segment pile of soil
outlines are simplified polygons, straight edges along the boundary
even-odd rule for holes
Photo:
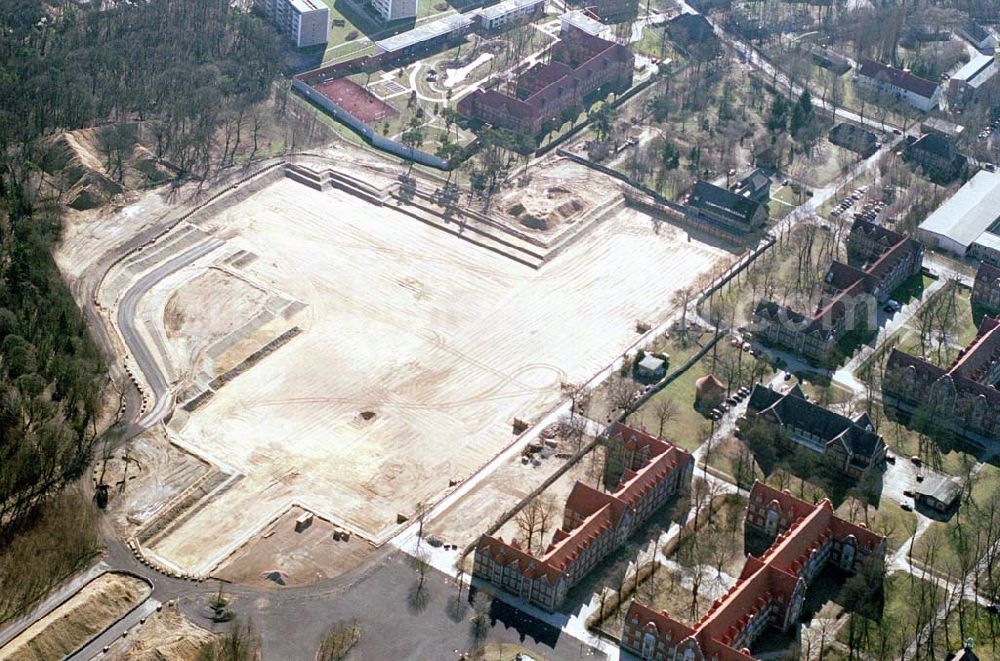
[[[0,657],[14,661],[33,661],[37,659],[49,659],[62,658],[80,647],[105,628],[113,623],[146,598],[150,592],[150,587],[145,581],[126,574],[107,573],[91,581],[66,602],[24,631],[0,651]]]
[[[215,635],[195,625],[172,609],[166,609],[149,617],[144,625],[134,634],[118,642],[109,652],[108,658],[122,659],[124,661],[159,661],[166,659],[181,661],[195,661],[200,658],[199,653],[201,648],[213,639]]]

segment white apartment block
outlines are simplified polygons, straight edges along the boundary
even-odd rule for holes
[[[477,10],[473,13],[478,17],[482,29],[489,31],[499,31],[511,24],[519,23],[533,16],[544,13],[544,0],[505,0],[498,4]]]
[[[371,4],[373,8],[386,23],[403,19],[414,18],[417,16],[417,0],[371,0]]]
[[[299,48],[327,43],[329,35],[329,8],[320,0],[257,0],[257,7],[278,27],[279,31],[293,42]]]

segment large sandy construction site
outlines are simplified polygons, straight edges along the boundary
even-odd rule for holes
[[[179,399],[166,430],[172,441],[233,477],[168,526],[148,538],[147,550],[164,562],[186,571],[207,573],[292,505],[307,509],[370,540],[379,542],[396,527],[398,514],[410,516],[419,502],[432,503],[454,482],[470,476],[512,441],[512,419],[534,420],[561,400],[561,382],[582,382],[612,361],[636,338],[636,321],[655,321],[666,314],[673,291],[688,284],[724,253],[718,249],[689,241],[685,233],[630,209],[619,208],[536,270],[401,213],[390,204],[381,207],[341,190],[318,191],[288,179],[279,179],[235,205],[197,224],[183,223],[158,242],[164,254],[140,253],[133,266],[111,275],[109,297],[119,295],[157,264],[186,253],[194,259],[156,282],[137,304],[136,324]]]

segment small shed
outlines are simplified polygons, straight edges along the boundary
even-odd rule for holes
[[[711,373],[695,381],[695,408],[702,412],[706,412],[716,407],[722,402],[725,397],[726,389],[724,384],[716,377]]]
[[[961,482],[956,478],[935,473],[926,476],[915,491],[915,498],[918,503],[940,512],[950,511],[957,503],[961,494],[962,488]]]
[[[641,379],[648,380],[658,380],[664,376],[666,372],[666,362],[662,359],[648,353],[636,366],[636,376]]]

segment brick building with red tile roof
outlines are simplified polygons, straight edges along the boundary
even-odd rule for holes
[[[824,293],[811,317],[769,300],[761,299],[754,310],[753,319],[758,337],[767,343],[782,346],[818,362],[827,363],[834,358],[837,342],[847,333],[865,326],[870,330],[876,321],[877,304],[888,300],[892,291],[910,277],[922,270],[923,247],[920,243],[899,233],[859,219],[852,226],[848,239],[848,265],[834,260],[824,279]]]
[[[548,611],[556,611],[569,590],[595,565],[621,544],[654,512],[672,496],[688,490],[692,478],[694,461],[691,453],[668,442],[620,423],[615,423],[607,433],[608,446],[617,447],[615,454],[623,460],[623,470],[617,489],[611,493],[602,492],[581,482],[576,483],[567,499],[561,528],[555,532],[551,544],[539,555],[529,552],[516,541],[504,542],[502,538],[483,534],[476,546],[473,575]]]
[[[987,316],[981,320],[977,336],[969,346],[961,350],[955,360],[945,370],[927,360],[892,349],[883,372],[883,401],[887,409],[910,416],[920,415],[941,430],[945,430],[982,449],[996,449],[1000,440],[1000,373],[1000,319]]]
[[[540,133],[546,121],[561,125],[563,112],[568,108],[581,108],[585,98],[599,90],[622,91],[630,87],[633,79],[634,57],[628,48],[618,43],[605,40],[567,24],[563,30],[560,40],[550,50],[551,59],[547,62],[538,62],[519,76],[513,94],[505,94],[495,90],[476,90],[459,100],[456,109],[462,116],[516,132],[534,136]]]
[[[723,596],[715,601],[693,628],[634,600],[626,615],[621,644],[622,648],[644,660],[655,661],[677,660],[692,661],[752,661],[749,648],[765,629],[772,627],[784,631],[798,622],[809,583],[826,564],[833,563],[844,571],[855,572],[868,557],[885,558],[885,538],[835,515],[831,503],[825,499],[815,506],[757,481],[751,489],[745,526],[747,530],[774,537],[773,543],[760,558],[749,555],[738,580]]]

